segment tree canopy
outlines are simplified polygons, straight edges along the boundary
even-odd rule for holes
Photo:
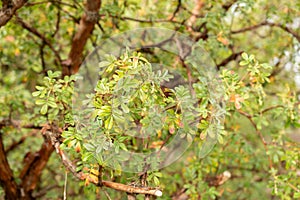
[[[0,4],[0,144],[0,197],[7,199],[169,199],[177,200],[196,199],[300,199],[300,133],[299,129],[300,47],[300,2],[290,0],[278,1],[254,0],[178,0],[166,1],[126,0],[115,1],[95,0],[77,1],[65,0],[25,1],[2,0]]]

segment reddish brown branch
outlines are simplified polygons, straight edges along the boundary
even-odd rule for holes
[[[99,17],[98,12],[100,8],[101,4],[101,0],[87,0],[86,3],[85,8],[85,12],[81,18],[78,29],[73,38],[72,43],[71,49],[69,54],[68,59],[63,62],[63,76],[68,75],[74,74],[78,71],[82,61],[83,51],[88,39],[93,31],[94,27],[97,22]]]
[[[194,24],[196,21],[197,17],[200,13],[201,10],[204,5],[204,1],[206,0],[195,0],[195,6],[192,12],[192,15],[191,16],[187,21],[188,30],[191,31],[193,31],[193,28],[192,28]]]
[[[48,161],[54,149],[50,141],[45,140],[41,148],[38,152],[34,153],[30,153],[25,157],[24,162],[24,166],[20,174],[20,179],[22,180],[21,184],[21,188],[24,193],[31,198],[32,197],[32,193],[35,189],[39,181],[40,177],[40,176]]]
[[[8,199],[18,199],[19,193],[20,193],[18,188],[17,184],[14,179],[13,174],[8,162],[4,148],[3,142],[2,139],[2,133],[0,133],[0,176],[0,184],[3,188],[5,193],[5,198]]]
[[[9,0],[4,0],[2,1],[3,3],[2,8],[0,10],[0,27],[4,26],[14,15],[18,9],[19,9],[29,0],[15,0],[17,1]]]

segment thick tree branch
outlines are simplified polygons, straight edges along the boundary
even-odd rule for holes
[[[14,0],[16,1],[10,0],[4,0],[2,1],[3,3],[2,8],[0,10],[0,27],[4,26],[13,16],[16,12],[19,9],[29,0]]]
[[[78,70],[82,61],[82,57],[84,48],[88,39],[93,31],[94,27],[97,22],[99,18],[98,12],[100,8],[101,4],[101,0],[87,0],[86,3],[85,8],[85,12],[82,17],[80,21],[78,29],[73,39],[71,49],[69,54],[68,59],[63,62],[63,76],[68,75],[75,74]]]
[[[24,166],[20,174],[20,178],[22,181],[21,186],[21,190],[24,191],[25,195],[30,198],[32,199],[33,198],[32,193],[35,189],[39,181],[41,174],[47,163],[51,155],[51,154],[54,150],[51,141],[45,140],[41,148],[38,152],[34,153],[30,153],[25,157],[24,162]]]
[[[0,133],[0,184],[3,188],[5,193],[5,199],[9,199],[13,200],[14,199],[18,199],[19,194],[19,190],[17,185],[14,179],[13,174],[8,162],[4,148],[3,142],[2,139],[2,133]],[[0,130],[1,128],[3,126],[0,126]]]

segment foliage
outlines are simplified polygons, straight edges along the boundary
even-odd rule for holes
[[[0,37],[0,139],[5,148],[0,154],[6,156],[13,173],[14,180],[21,188],[26,166],[32,170],[39,158],[30,163],[31,155],[40,155],[40,150],[47,141],[48,126],[58,127],[61,133],[57,140],[60,149],[65,152],[75,166],[78,174],[82,173],[86,181],[75,181],[58,154],[52,154],[30,196],[42,199],[55,199],[64,197],[61,189],[65,187],[69,199],[125,198],[126,193],[91,184],[92,180],[108,180],[138,187],[151,187],[163,190],[163,196],[156,199],[255,199],[300,199],[300,187],[299,96],[299,20],[300,4],[296,1],[239,0],[235,1],[148,1],[132,0],[127,1],[102,1],[97,23],[85,46],[84,56],[102,40],[110,37],[114,34],[140,27],[150,26],[168,28],[191,36],[198,46],[204,47],[214,62],[217,72],[216,83],[198,73],[195,63],[182,61],[174,56],[154,48],[143,52],[126,52],[119,57],[108,54],[102,62],[96,64],[100,72],[96,85],[83,103],[84,110],[74,110],[72,102],[80,95],[74,90],[76,82],[81,78],[76,75],[64,74],[65,60],[70,55],[72,43],[86,5],[83,1],[57,1],[29,2],[17,11],[17,15],[1,28]],[[129,159],[124,152],[151,153],[163,149],[175,136],[179,131],[182,139],[193,143],[181,158],[168,167],[159,169],[159,159],[142,160],[138,158],[130,163],[132,168],[138,167],[139,174],[126,171],[122,163]],[[226,114],[224,122],[211,127],[215,103],[210,93],[209,83],[223,85],[221,98],[227,104],[220,110]],[[168,88],[162,87],[164,83],[174,79],[174,71],[182,76],[186,84]],[[163,63],[170,68],[157,69],[150,63]],[[231,177],[222,183],[224,172],[230,172]],[[0,196],[4,197],[4,191],[0,190]],[[93,122],[85,122],[84,117]],[[139,194],[136,199],[144,199]],[[153,170],[147,170],[149,164]],[[207,157],[205,152],[211,150]],[[144,139],[143,135],[151,135]]]

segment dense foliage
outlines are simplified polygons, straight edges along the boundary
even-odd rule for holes
[[[0,196],[7,199],[57,199],[65,197],[72,199],[145,199],[150,198],[169,199],[300,199],[300,142],[299,121],[300,5],[297,1],[236,0],[230,1],[144,1],[140,0],[108,1],[58,1],[24,2],[20,0],[17,4],[2,1],[0,15],[0,67],[0,181],[1,185]],[[188,35],[194,43],[189,57],[184,58],[164,51],[159,45],[144,49],[125,48],[117,57],[114,51],[108,52],[97,63],[93,63],[97,80],[91,89],[81,85],[81,71],[87,63],[80,64],[103,41],[118,33],[148,26],[170,29]],[[167,151],[173,141],[181,141],[173,145],[189,146],[181,157],[169,163],[169,158],[179,156]],[[200,62],[206,59],[203,51],[207,52],[211,65],[205,66]],[[208,71],[198,70],[210,67]]]

